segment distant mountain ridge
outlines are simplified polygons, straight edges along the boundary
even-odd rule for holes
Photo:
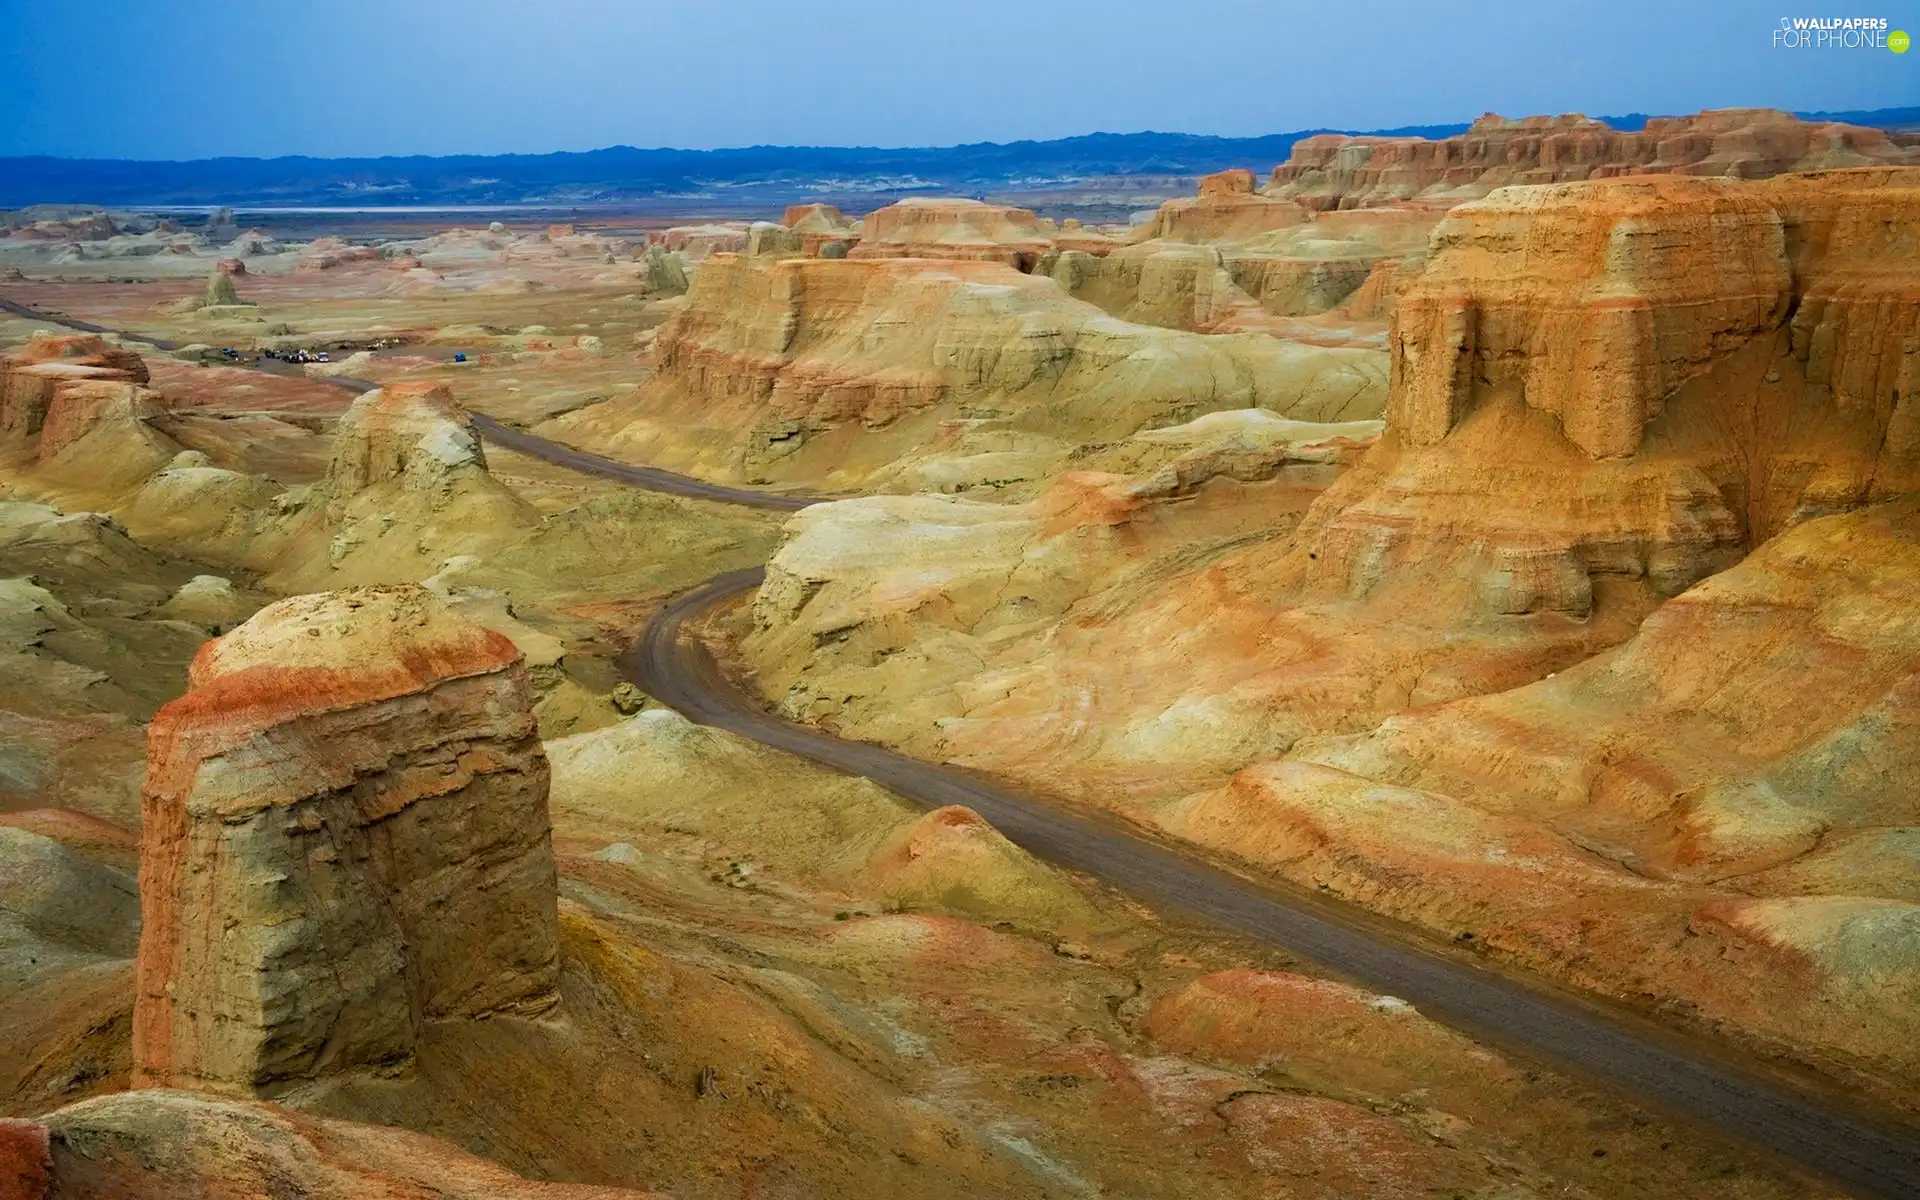
[[[1349,131],[1316,129],[1246,138],[1148,132],[1121,134],[1097,133],[1053,140],[905,148],[768,146],[699,150],[618,146],[586,152],[360,158],[219,158],[185,161],[0,157],[0,208],[41,203],[85,203],[125,207],[183,205],[318,206],[609,204],[665,197],[777,191],[830,198],[838,194],[1033,188],[1090,178],[1197,175],[1242,165],[1263,170],[1286,159],[1296,141],[1312,134]],[[1886,127],[1920,125],[1920,107],[1796,114],[1807,119]],[[1441,138],[1466,132],[1466,123],[1363,131],[1372,135]],[[1644,127],[1646,113],[1600,119],[1624,131]]]

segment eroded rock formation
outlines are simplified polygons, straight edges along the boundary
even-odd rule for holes
[[[1920,239],[1920,169],[1784,177],[1761,185],[1685,179],[1631,179],[1502,192],[1455,210],[1436,235],[1431,258],[1403,287],[1393,335],[1395,373],[1388,442],[1318,510],[1316,574],[1362,593],[1396,569],[1478,556],[1483,602],[1496,611],[1590,612],[1598,579],[1642,580],[1665,597],[1728,565],[1791,522],[1912,489],[1916,481],[1913,385],[1915,284],[1892,265]],[[1442,477],[1486,498],[1469,521],[1443,497]]]
[[[1757,181],[1645,176],[1503,191],[1453,209],[1403,283],[1387,429],[1357,465],[1329,483],[1289,533],[1275,492],[1264,536],[1220,542],[1229,494],[1203,489],[1182,516],[1156,513],[1139,484],[1100,486],[1105,499],[1045,536],[1010,511],[933,515],[821,505],[791,521],[744,645],[763,688],[790,711],[954,762],[1022,773],[1269,868],[1607,990],[1678,997],[1704,1015],[1897,1090],[1912,1076],[1915,898],[1910,886],[1912,799],[1888,785],[1917,769],[1909,699],[1917,652],[1896,603],[1914,573],[1916,249],[1920,247],[1920,168],[1859,168]],[[1154,521],[1183,526],[1190,557],[1152,554]],[[1090,529],[1128,528],[1125,554]]]
[[[199,652],[187,694],[163,708],[151,724],[141,882],[143,916],[134,1033],[137,1077],[142,1084],[247,1093],[357,1070],[402,1070],[426,1024],[506,1013],[539,1013],[554,1004],[557,974],[556,889],[546,804],[548,778],[518,652],[507,638],[457,618],[425,589],[410,586],[351,590],[282,600]]]
[[[1181,242],[1243,241],[1252,237],[1304,224],[1312,220],[1313,210],[1293,199],[1256,192],[1253,172],[1243,168],[1213,174],[1200,179],[1196,197],[1166,201],[1141,230],[1141,237]]]
[[[862,475],[923,444],[939,420],[970,419],[1059,445],[1112,438],[1221,409],[1260,407],[1306,420],[1373,418],[1382,399],[1381,356],[1366,350],[1309,346],[1254,334],[1211,338],[1122,322],[1067,296],[1055,282],[987,262],[771,260],[717,257],[699,271],[686,309],[661,328],[655,343],[657,374],[634,397],[582,410],[554,423],[564,435],[654,462],[739,477],[825,473],[853,463]]]
[[[373,246],[351,244],[338,237],[327,236],[315,239],[307,245],[295,268],[299,273],[314,273],[346,266],[379,262],[382,257],[380,249]]]
[[[40,336],[0,361],[0,433],[26,438],[39,434],[59,391],[79,383],[111,383],[145,385],[149,379],[147,368],[138,354],[93,335]]]
[[[1566,438],[1595,459],[1631,455],[1667,397],[1714,360],[1779,324],[1787,309],[1790,279],[1779,214],[1756,192],[1716,181],[1649,179],[1586,185],[1507,189],[1457,210],[1436,229],[1424,270],[1401,289],[1392,342],[1396,389],[1392,421],[1409,446],[1435,445],[1470,410],[1476,396],[1512,388],[1531,407],[1556,415]]]
[[[1389,271],[1420,251],[1438,216],[1435,210],[1404,205],[1343,212],[1317,212],[1292,200],[1255,191],[1250,171],[1238,169],[1202,179],[1198,196],[1167,201],[1127,245],[1101,257],[1069,251],[1057,256],[1049,271],[1073,293],[1127,319],[1205,332],[1261,331],[1295,339],[1384,345],[1383,331],[1343,329],[1343,321],[1309,323],[1290,319],[1324,314],[1349,302],[1378,272]],[[1383,322],[1389,307],[1378,299],[1388,280],[1382,274],[1370,299],[1340,315],[1346,321]]]
[[[829,204],[814,203],[788,206],[781,221],[798,239],[801,252],[810,257],[844,257],[860,235],[854,224],[843,215],[838,208]]]
[[[1325,134],[1302,139],[1270,178],[1270,194],[1318,209],[1352,208],[1417,199],[1443,206],[1486,195],[1491,189],[1512,184],[1557,183],[1632,174],[1713,175],[1753,180],[1790,171],[1920,163],[1920,150],[1894,143],[1884,131],[1841,124],[1810,123],[1773,109],[1730,109],[1649,120],[1643,130],[1626,132],[1579,115],[1509,119],[1490,113],[1478,119],[1466,134],[1441,140]]]
[[[1064,232],[1029,210],[965,199],[910,198],[866,215],[860,241],[848,252],[851,258],[929,258],[999,262],[1027,272],[1036,268],[1044,257],[1057,250],[1074,249],[1101,254],[1113,244],[1104,237],[1086,230]]]
[[[11,1200],[73,1200],[109,1196],[138,1200],[163,1200],[183,1196],[261,1196],[279,1194],[389,1200],[432,1195],[450,1200],[646,1200],[651,1194],[615,1187],[530,1181],[434,1138],[403,1130],[311,1116],[268,1103],[228,1100],[168,1090],[141,1090],[64,1107],[39,1121],[0,1120],[0,1187]]]
[[[52,490],[99,494],[132,486],[173,458],[181,447],[152,426],[162,411],[160,398],[143,386],[150,377],[139,355],[93,336],[40,337],[0,362],[0,443],[9,442],[14,457]]]
[[[677,226],[648,233],[649,245],[682,254],[688,262],[701,263],[714,253],[738,253],[746,250],[747,226],[742,224],[712,223],[695,226]]]
[[[327,473],[317,488],[310,510],[328,537],[328,564],[339,570],[357,555],[401,553],[398,547],[381,543],[395,527],[404,524],[433,555],[460,553],[509,531],[530,528],[538,519],[531,506],[490,474],[483,445],[469,416],[443,384],[417,381],[396,383],[360,397],[342,417],[335,432]]]

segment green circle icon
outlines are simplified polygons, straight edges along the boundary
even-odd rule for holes
[[[1887,44],[1894,54],[1904,54],[1910,47],[1910,36],[1904,31],[1896,30],[1889,33]]]

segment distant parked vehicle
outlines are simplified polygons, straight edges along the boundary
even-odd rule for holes
[[[467,355],[463,352],[456,352],[453,356],[453,362],[458,363],[465,363],[467,360]]]

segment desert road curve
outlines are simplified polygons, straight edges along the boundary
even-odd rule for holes
[[[1374,989],[1406,999],[1426,1014],[1496,1044],[1562,1063],[1712,1126],[1735,1139],[1770,1149],[1867,1196],[1920,1197],[1920,1138],[1843,1114],[1772,1084],[1637,1035],[1590,1009],[1312,909],[1297,905],[1145,838],[1030,799],[972,772],[922,761],[869,743],[845,740],[769,715],[728,680],[706,645],[686,628],[698,616],[763,582],[764,567],[722,574],[669,603],[622,662],[623,671],[652,696],[689,718],[872,780],[931,808],[957,803],[973,809],[1016,844],[1044,859],[1117,885],[1137,897],[1200,917],[1316,961]]]
[[[1863,1196],[1920,1200],[1920,1134],[1875,1123],[1797,1092],[1629,1020],[1425,949],[1339,907],[1292,901],[1145,837],[1076,815],[968,771],[916,759],[872,744],[846,740],[772,716],[734,685],[688,623],[763,582],[764,567],[726,573],[674,599],[652,620],[620,666],[647,693],[691,719],[874,781],[929,808],[959,803],[973,809],[1015,843],[1044,860],[1099,878],[1140,898],[1208,920],[1310,959],[1377,991],[1406,999],[1427,1015],[1524,1055],[1560,1063],[1744,1143],[1780,1155]],[[618,463],[514,430],[476,414],[476,426],[489,441],[548,462],[649,490],[770,509],[804,508],[808,498],[728,488],[664,471]],[[0,309],[92,332],[118,332],[0,300]],[[355,392],[375,386],[363,380],[333,379]],[[119,334],[166,350],[167,342]]]
[[[821,498],[756,491],[725,486],[655,468],[630,465],[584,452],[508,427],[477,412],[472,415],[476,428],[488,442],[558,465],[652,491],[755,508],[792,511],[820,502]]]

